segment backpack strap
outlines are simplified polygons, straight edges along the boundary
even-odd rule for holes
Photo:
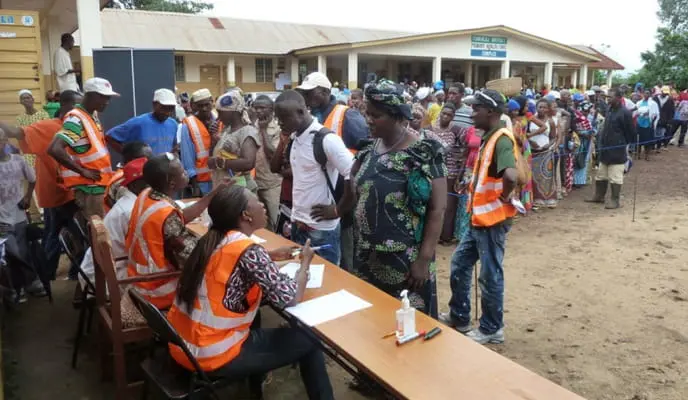
[[[323,142],[326,135],[335,133],[333,131],[325,127],[324,127],[317,131],[314,131],[313,146],[313,151],[314,157],[316,161],[320,166],[325,176],[327,183],[329,189],[334,199],[335,197],[335,188],[327,172],[327,154],[325,153],[324,146]]]

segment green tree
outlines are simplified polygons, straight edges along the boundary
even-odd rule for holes
[[[212,10],[215,6],[202,0],[201,1],[185,0],[116,0],[111,3],[113,8],[131,9],[155,11],[162,11],[195,14],[207,10]]]

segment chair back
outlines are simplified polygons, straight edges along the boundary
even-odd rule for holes
[[[112,332],[122,332],[121,303],[121,295],[115,271],[110,238],[101,218],[97,215],[90,218],[90,235],[92,246],[91,248],[94,260],[96,297],[96,307],[109,309],[112,323]],[[108,293],[110,302],[109,307],[107,303]]]
[[[207,376],[196,359],[191,353],[186,344],[175,329],[169,322],[162,312],[142,296],[135,290],[129,290],[129,295],[133,302],[157,337],[163,342],[167,343],[171,343],[181,348],[198,375],[199,379],[210,382]]]

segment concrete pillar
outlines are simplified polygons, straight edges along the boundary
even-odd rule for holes
[[[510,60],[503,60],[501,66],[501,72],[500,76],[502,79],[509,78],[510,76]]]
[[[300,79],[299,78],[299,61],[298,57],[291,57],[291,69],[290,67],[291,83],[292,89],[297,87],[299,84]]]
[[[479,89],[481,85],[481,81],[480,70],[479,65],[475,64],[474,65],[474,71],[475,69],[474,78],[475,78],[474,82],[473,82],[475,86],[473,87],[471,87],[475,90]]]
[[[577,88],[578,86],[578,70],[573,70],[571,77],[571,88]]]
[[[588,65],[586,64],[581,65],[579,85],[581,90],[585,90],[587,88],[588,72]]]
[[[234,56],[229,56],[227,60],[227,64],[226,65],[227,69],[226,84],[228,88],[229,88],[237,86],[236,77],[236,69],[235,60]]]
[[[82,83],[88,79],[94,77],[93,60],[93,49],[98,49],[102,48],[102,28],[100,16],[100,2],[89,0],[76,0],[77,10],[77,22],[79,27],[80,39],[80,49],[81,69]]]
[[[608,88],[611,88],[613,79],[612,81],[613,70],[608,70],[607,73],[607,84]]]
[[[468,87],[472,87],[473,83],[473,62],[471,61],[467,61],[465,67],[465,80],[464,84]]]
[[[544,85],[545,85],[547,89],[551,89],[552,85],[553,75],[553,62],[549,62],[545,64],[544,77]]]
[[[553,83],[552,83],[554,87],[558,86],[559,84],[559,76],[558,72],[554,71],[553,72],[552,76],[553,75],[552,79]]]
[[[318,55],[317,62],[317,71],[322,73],[326,75],[327,73],[327,56],[323,55]]]
[[[354,89],[358,88],[358,53],[354,52],[350,52],[348,55],[348,69],[347,82],[349,89]]]
[[[433,59],[432,70],[432,84],[433,84],[438,81],[441,80],[442,64],[442,58],[440,57],[436,57]]]

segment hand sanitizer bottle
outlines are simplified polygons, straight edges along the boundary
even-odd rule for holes
[[[416,333],[415,324],[415,309],[410,307],[410,302],[408,298],[408,291],[404,289],[401,293],[401,308],[396,311],[396,335],[398,339]]]

